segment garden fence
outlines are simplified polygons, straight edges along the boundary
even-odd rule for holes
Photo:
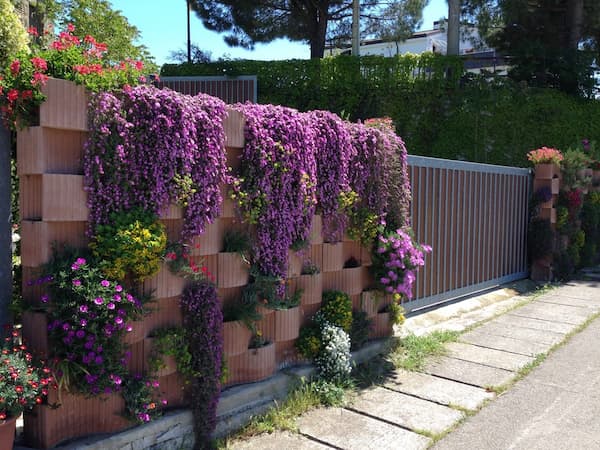
[[[257,103],[257,76],[240,76],[236,77],[218,76],[186,76],[176,77],[162,77],[157,84],[158,88],[166,87],[181,93],[189,95],[195,95],[199,93],[204,93],[219,98],[228,104],[249,102]]]

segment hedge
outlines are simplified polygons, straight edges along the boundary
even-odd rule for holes
[[[420,55],[402,55],[391,58],[372,56],[357,57],[343,56],[318,60],[258,61],[240,60],[198,64],[164,65],[161,76],[258,75],[258,102],[285,105],[303,111],[319,109],[332,111],[349,120],[388,116],[395,121],[397,134],[403,137],[410,153],[429,156],[515,166],[527,166],[525,155],[529,150],[544,145],[564,149],[584,138],[600,141],[600,102],[571,96],[555,90],[531,88],[497,76],[476,76],[465,73],[460,59],[427,53]]]

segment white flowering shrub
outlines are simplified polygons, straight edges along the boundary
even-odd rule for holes
[[[314,362],[317,368],[318,373],[321,378],[336,383],[342,383],[347,380],[351,371],[350,356],[350,339],[348,334],[340,327],[324,322],[321,328],[322,347]]]

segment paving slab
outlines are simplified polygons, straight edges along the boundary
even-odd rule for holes
[[[424,372],[434,375],[484,388],[489,387],[502,385],[508,382],[515,376],[514,372],[502,369],[444,356],[431,361],[426,364]]]
[[[453,405],[470,410],[476,410],[488,400],[494,398],[494,394],[485,390],[480,388],[418,372],[411,372],[403,370],[396,370],[384,385],[386,388],[401,392],[445,405]]]
[[[460,338],[462,342],[478,345],[484,347],[516,353],[528,356],[534,356],[538,354],[547,352],[552,346],[548,344],[543,344],[535,342],[531,342],[518,339],[492,335],[486,333],[479,329],[476,329],[461,336]]]
[[[551,291],[547,294],[544,294],[541,298],[552,295],[553,293],[556,295],[567,295],[579,298],[584,298],[589,299],[592,301],[600,301],[598,298],[598,291],[600,288],[600,282],[596,279],[591,281],[576,281],[567,283],[556,290],[556,292]]]
[[[542,330],[538,330],[511,325],[494,322],[490,322],[476,329],[482,333],[497,336],[505,337],[543,344],[555,345],[564,339],[565,334]]]
[[[446,344],[446,348],[448,352],[447,356],[456,358],[481,364],[511,371],[516,371],[535,360],[532,357],[494,349],[486,348],[474,345],[456,342]]]
[[[566,323],[578,325],[582,323],[590,316],[590,312],[585,308],[535,301],[510,312],[511,315],[533,318]]]
[[[272,434],[265,433],[247,440],[240,440],[228,443],[228,449],[235,450],[280,450],[284,449],[303,450],[330,450],[333,448],[310,439],[302,435],[289,432],[277,432]]]
[[[508,313],[492,320],[491,322],[496,323],[513,326],[518,326],[524,328],[528,328],[545,331],[554,331],[552,332],[567,334],[576,328],[576,325],[561,322],[557,322],[539,319],[518,316]]]
[[[302,434],[316,437],[322,442],[333,446],[338,449],[353,450],[363,450],[367,449],[380,450],[423,450],[428,448],[431,443],[431,439],[413,432],[400,428],[391,424],[342,408],[331,408],[325,409],[321,408],[310,412],[297,419],[297,423]],[[279,446],[281,450],[291,447]]]
[[[435,434],[440,433],[451,427],[456,422],[462,419],[463,415],[460,411],[401,393],[380,387],[376,387],[367,390],[360,394],[358,398],[351,406],[352,410],[367,414],[413,430],[424,430]]]
[[[537,450],[600,449],[600,421],[598,417],[600,398],[600,320],[596,320],[588,327],[550,355],[543,363],[508,391],[437,443],[434,448],[440,450],[488,449]]]
[[[572,306],[589,309],[592,313],[600,310],[600,302],[595,299],[583,298],[575,297],[574,294],[564,293],[558,293],[557,295],[540,298],[536,300],[536,302],[545,303],[557,304],[569,306]]]

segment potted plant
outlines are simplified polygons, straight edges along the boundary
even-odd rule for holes
[[[274,343],[266,339],[259,329],[253,335],[246,353],[243,355],[239,370],[240,382],[252,382],[264,379],[272,375],[276,367],[276,348]]]
[[[370,337],[374,338],[378,338],[390,336],[393,334],[393,329],[394,325],[400,325],[405,321],[404,310],[400,304],[401,295],[396,294],[393,301],[380,309],[373,319],[373,328]]]
[[[224,239],[223,252],[220,252],[217,257],[218,271],[218,282],[217,284],[219,288],[226,288],[242,286],[248,284],[249,274],[249,263],[251,244],[249,235],[237,230],[228,230],[225,234]]]
[[[27,351],[27,347],[21,343],[18,331],[11,328],[1,347],[0,372],[0,450],[8,450],[12,449],[17,419],[23,412],[32,409],[36,404],[41,404],[53,380],[50,369],[35,360],[31,354]]]
[[[535,150],[530,151],[527,155],[528,160],[535,166],[535,177],[541,179],[551,179],[558,175],[560,165],[563,160],[563,154],[557,149],[544,146]]]
[[[165,376],[178,371],[185,376],[192,376],[191,363],[191,356],[184,331],[182,327],[170,327],[154,330],[151,334],[145,341],[144,345],[148,347],[147,351],[149,368],[151,373],[158,377]]]
[[[591,166],[592,162],[591,157],[581,150],[577,149],[568,149],[564,154],[564,159],[561,165],[563,180],[565,187],[572,189],[587,189],[592,181],[592,177],[585,171]]]
[[[318,266],[308,260],[304,262],[300,276],[296,281],[296,288],[302,290],[301,305],[306,306],[317,304],[321,302],[322,290],[322,275]]]
[[[261,319],[261,315],[258,313],[257,308],[256,296],[252,295],[244,291],[241,298],[233,302],[226,304],[223,309],[223,342],[224,352],[226,356],[233,356],[242,354],[247,350],[250,340],[255,329],[255,322]]]

